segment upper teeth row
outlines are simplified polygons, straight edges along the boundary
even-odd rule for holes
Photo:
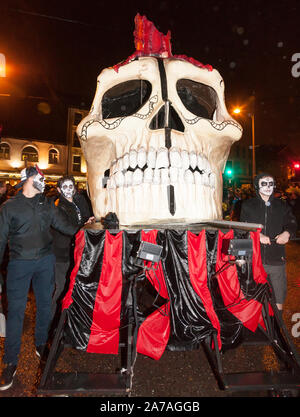
[[[216,177],[206,157],[202,154],[198,154],[184,150],[161,148],[157,151],[151,147],[147,153],[143,147],[138,150],[132,150],[121,157],[111,165],[109,178],[103,182],[103,186],[107,185],[108,188],[116,188],[114,187],[137,185],[142,183],[163,184],[173,184],[183,182],[193,184],[201,184],[215,188],[216,184]]]
[[[126,186],[138,185],[144,183],[148,183],[156,185],[163,184],[172,184],[181,183],[205,185],[214,188],[216,187],[216,177],[214,172],[208,173],[203,172],[202,174],[198,171],[193,172],[189,169],[185,170],[180,168],[171,167],[169,168],[162,168],[158,169],[148,168],[144,170],[137,168],[133,171],[128,170],[124,173],[120,170],[108,178],[107,183],[107,188],[111,189]]]
[[[157,152],[154,148],[150,148],[148,152],[143,147],[138,150],[132,150],[124,155],[120,158],[114,161],[110,169],[110,175],[120,171],[126,171],[129,167],[133,169],[138,168],[142,169],[147,165],[148,168],[156,169],[173,167],[185,170],[189,168],[195,169],[198,168],[202,172],[209,174],[213,171],[212,170],[208,160],[203,154],[197,154],[195,151],[189,152],[185,150],[179,150],[176,148],[172,148],[169,150],[166,148],[160,148]]]

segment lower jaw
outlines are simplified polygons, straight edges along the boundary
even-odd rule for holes
[[[106,190],[107,195],[105,213],[113,212],[117,215],[120,225],[149,225],[157,223],[164,223],[169,224],[181,222],[189,223],[206,220],[221,219],[222,217],[221,203],[216,189],[205,185],[184,183],[173,185],[173,189],[170,194],[170,186],[166,185],[156,185],[148,183],[142,183],[142,184],[130,187],[122,187]]]

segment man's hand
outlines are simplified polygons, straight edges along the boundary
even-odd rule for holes
[[[285,244],[289,241],[290,235],[291,234],[287,231],[285,231],[275,237],[276,243],[279,244]]]
[[[271,243],[270,238],[267,236],[261,233],[260,236],[260,243],[265,244],[266,244],[270,245]]]
[[[93,216],[89,218],[85,223],[86,224],[91,224],[95,222],[95,217]]]

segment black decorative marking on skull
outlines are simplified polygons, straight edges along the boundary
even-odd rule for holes
[[[111,211],[116,213],[121,225],[190,222],[222,218],[222,174],[232,143],[241,138],[242,127],[228,115],[224,99],[224,83],[217,70],[209,71],[182,60],[143,57],[119,68],[118,73],[112,69],[105,69],[98,77],[97,89],[91,111],[87,117],[80,123],[77,130],[87,163],[89,189],[95,215],[100,218]]]

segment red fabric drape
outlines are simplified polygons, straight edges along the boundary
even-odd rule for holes
[[[263,284],[267,282],[267,274],[263,267],[261,256],[260,243],[260,231],[256,231],[258,232],[250,232],[250,235],[253,242],[253,246],[252,267],[252,271],[254,280],[258,283],[262,283]],[[259,323],[263,328],[265,328],[265,324],[261,315]],[[269,316],[273,316],[274,313],[269,303]]]
[[[72,298],[72,294],[75,283],[75,279],[77,275],[81,261],[83,252],[85,245],[85,237],[84,230],[80,230],[76,235],[75,241],[74,258],[74,267],[70,276],[70,282],[68,291],[65,296],[62,303],[62,309],[67,309],[71,305],[73,301]]]
[[[219,285],[224,303],[228,310],[243,323],[244,326],[253,332],[257,329],[257,325],[262,322],[261,312],[262,308],[262,304],[258,301],[254,299],[248,301],[245,299],[240,287],[236,266],[232,265],[217,275]],[[233,229],[225,234],[219,231],[217,256],[216,271],[220,271],[225,265],[227,260],[227,255],[222,254],[222,246],[225,242],[226,239],[233,239],[234,235]],[[263,280],[263,271],[258,267],[259,261],[256,259],[254,263],[254,269],[253,274],[256,280]],[[257,256],[257,241],[255,237],[254,241],[255,253]]]
[[[260,241],[259,232],[250,232],[250,236],[252,240],[253,244],[252,268],[253,278],[257,283],[266,283],[267,281],[267,275],[263,267],[261,258],[260,247]]]
[[[189,231],[188,232],[188,260],[190,280],[195,291],[200,297],[201,299],[207,314],[213,326],[218,332],[217,338],[219,347],[221,349],[220,324],[213,306],[212,298],[207,284],[206,243],[206,235],[204,229],[198,236]]]
[[[159,309],[155,311],[149,316],[146,319],[142,324],[139,329],[137,341],[137,352],[153,358],[157,360],[162,356],[168,342],[170,333],[169,302],[167,303]],[[160,261],[154,275],[154,271],[148,271],[150,277],[150,281],[157,291],[160,291],[161,296],[167,299],[169,299],[161,263]],[[156,243],[157,234],[157,230],[152,230],[148,232],[142,231],[141,240],[151,243]]]
[[[91,331],[87,348],[87,352],[117,354],[119,345],[119,332],[121,304],[122,282],[122,231],[115,236],[106,231],[102,268],[93,312],[93,319],[90,331]]]

